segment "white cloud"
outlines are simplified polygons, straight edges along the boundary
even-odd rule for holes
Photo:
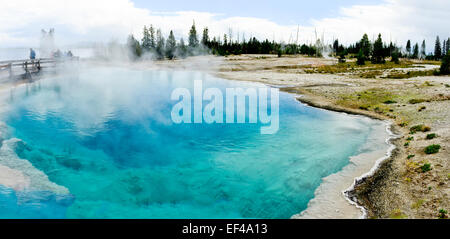
[[[368,33],[370,37],[376,37],[380,32],[384,37],[385,41],[389,41],[390,38],[402,46],[409,39],[420,44],[423,39],[426,39],[429,51],[434,46],[434,42],[436,35],[441,35],[441,40],[450,36],[450,17],[447,16],[450,11],[450,3],[446,0],[432,0],[428,1],[414,0],[389,0],[382,4],[370,6],[354,6],[347,8],[342,8],[340,12],[340,16],[336,18],[328,18],[312,21],[313,25],[327,32],[336,36],[348,43],[360,38],[362,33]]]
[[[149,10],[137,8],[130,0],[79,0],[75,1],[45,0],[36,1],[28,0],[17,0],[13,1],[5,1],[0,9],[0,46],[38,46],[40,28],[56,28],[57,43],[62,44],[90,41],[108,41],[112,39],[124,40],[129,33],[133,33],[140,37],[142,26],[152,24],[163,29],[166,35],[171,28],[178,37],[186,37],[193,19],[195,19],[199,33],[204,26],[208,26],[212,35],[221,36],[232,28],[235,40],[239,31],[241,40],[243,32],[247,39],[251,36],[286,41],[295,41],[297,29],[296,25],[281,25],[267,19],[244,17],[231,17],[225,18],[219,14],[189,11],[165,13],[153,12]],[[338,17],[311,20],[310,26],[300,26],[300,42],[304,43],[313,42],[315,28],[320,36],[324,35],[326,41],[331,42],[333,37],[338,38],[345,43],[355,42],[366,32],[371,37],[381,33],[386,41],[390,38],[400,44],[404,44],[407,39],[418,42],[426,39],[430,50],[436,35],[441,35],[442,39],[448,37],[450,32],[450,19],[447,14],[450,10],[450,3],[446,0],[432,0],[424,2],[419,0],[387,0],[381,4],[366,6],[354,6],[340,9]]]

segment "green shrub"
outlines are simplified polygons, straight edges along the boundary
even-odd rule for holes
[[[438,153],[441,147],[442,146],[438,145],[432,144],[434,145],[427,146],[424,151],[427,154],[433,154]]]
[[[386,100],[386,101],[382,103],[387,104],[393,104],[398,103],[396,101],[392,100]]]
[[[410,136],[412,137],[409,137],[405,140],[410,141],[414,140],[414,137]]]
[[[427,140],[430,140],[435,138],[438,136],[434,133],[430,134],[429,133],[426,137]]]
[[[373,110],[377,113],[383,113],[383,110],[379,107],[377,107]]]
[[[408,154],[407,159],[410,159],[416,156],[414,155],[409,155]]]
[[[417,104],[422,103],[426,101],[425,99],[413,99],[409,100],[409,103],[412,104]]]
[[[427,163],[422,166],[421,167],[423,173],[427,172],[431,170],[431,164]]]
[[[431,130],[431,128],[422,124],[418,125],[416,125],[410,128],[410,133],[413,134],[417,132],[427,132]]]
[[[420,124],[422,125],[416,125],[410,128],[410,131],[415,131],[413,132],[421,131],[424,125]]]
[[[399,124],[400,127],[404,127],[408,125],[408,123],[407,122],[403,122]]]
[[[280,50],[277,51],[277,56],[280,57],[282,57],[282,51]]]
[[[369,106],[360,106],[359,109],[364,110],[369,110]]]
[[[444,209],[440,209],[439,212],[438,218],[440,219],[444,219],[449,217],[445,214],[449,213]]]

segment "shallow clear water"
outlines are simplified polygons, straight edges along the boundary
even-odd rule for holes
[[[50,181],[65,187],[70,191],[70,195],[63,196],[44,191],[18,192],[0,186],[0,218],[18,217],[23,218],[288,218],[306,208],[322,178],[338,171],[349,163],[349,157],[358,153],[372,130],[371,121],[365,118],[346,115],[303,106],[291,95],[280,92],[280,129],[275,135],[260,135],[261,124],[173,124],[169,113],[176,102],[170,100],[171,91],[178,87],[193,88],[193,79],[202,79],[204,87],[216,87],[222,89],[229,87],[254,87],[254,84],[222,80],[204,73],[177,71],[145,71],[122,68],[98,68],[81,70],[71,76],[55,76],[12,90],[8,99],[10,108],[0,116],[0,120],[8,125],[11,136],[22,140],[25,144],[14,150],[20,158],[29,160],[35,167],[48,175]]]

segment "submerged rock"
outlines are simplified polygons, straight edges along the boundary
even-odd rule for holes
[[[82,168],[82,164],[80,163],[78,159],[73,158],[69,158],[61,156],[57,156],[56,158],[57,162],[65,167],[70,168],[77,171],[81,169]]]
[[[19,149],[25,145],[21,140],[16,138],[11,138],[13,139],[4,140],[2,145],[0,149],[0,164],[14,170],[20,171],[23,175],[29,178],[30,182],[29,186],[26,190],[35,191],[49,191],[58,194],[68,194],[69,190],[66,188],[55,183],[50,181],[47,175],[43,172],[36,168],[27,160],[19,158],[15,151],[18,146]]]

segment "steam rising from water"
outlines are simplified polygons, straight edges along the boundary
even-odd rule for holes
[[[55,41],[54,36],[54,30],[52,27],[47,33],[47,31],[43,29],[41,30],[40,47],[40,54],[41,54],[40,58],[48,58],[52,56],[52,54],[56,49]]]
[[[204,79],[205,87],[216,87],[223,89],[231,86],[250,87],[254,84],[225,81],[198,72],[156,71],[132,70],[128,68],[97,68],[80,69],[79,74],[54,76],[23,87],[15,92],[9,102],[12,107],[4,117],[12,129],[13,136],[22,139],[5,142],[5,150],[27,160],[36,168],[47,174],[51,181],[68,189],[76,198],[62,209],[53,203],[53,198],[44,197],[37,203],[48,204],[56,211],[51,217],[65,216],[79,218],[206,218],[236,217],[265,218],[287,218],[304,209],[324,177],[340,170],[364,143],[373,128],[366,120],[301,106],[291,95],[280,94],[280,131],[274,135],[260,135],[260,125],[230,124],[226,126],[212,124],[184,125],[172,125],[170,118],[171,108],[175,102],[170,101],[170,92],[176,87],[191,88],[193,79]],[[43,177],[23,169],[33,185],[33,179],[44,182]],[[14,200],[7,196],[8,203]]]

